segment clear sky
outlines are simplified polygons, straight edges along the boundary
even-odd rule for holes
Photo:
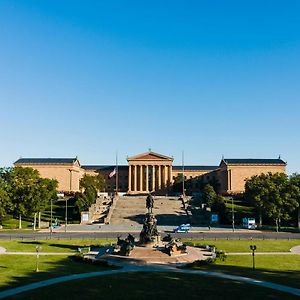
[[[0,0],[0,143],[0,166],[9,166],[20,157],[72,157],[78,155],[82,164],[114,164],[117,149],[120,163],[125,164],[127,155],[131,156],[151,149],[162,154],[175,156],[175,164],[181,164],[181,151],[185,151],[185,164],[218,165],[223,154],[226,158],[277,158],[279,154],[288,162],[288,172],[300,172],[300,119],[300,0],[265,0],[233,1],[227,0],[165,1],[114,1]]]

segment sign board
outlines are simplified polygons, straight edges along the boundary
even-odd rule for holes
[[[89,222],[89,212],[82,212],[81,215],[81,223],[85,223]]]
[[[218,223],[219,221],[218,214],[211,214],[211,223]]]

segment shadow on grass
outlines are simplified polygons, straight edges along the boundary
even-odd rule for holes
[[[75,256],[57,257],[59,256],[39,256],[39,272],[36,272],[36,256],[16,255],[9,255],[0,261],[0,268],[5,270],[1,271],[3,276],[8,280],[4,282],[1,281],[0,290],[4,290],[19,286],[56,277],[74,274],[107,270],[112,269],[116,269],[116,267],[110,267],[104,263],[98,262],[97,264],[80,260]],[[14,276],[11,276],[12,272]]]
[[[220,272],[232,275],[236,275],[270,282],[281,284],[300,289],[300,271],[289,271],[273,270],[261,268],[253,270],[251,267],[229,266],[220,265],[216,264],[207,264],[209,265],[204,265],[196,267],[192,267],[189,269],[208,271]]]
[[[120,274],[102,277],[98,277],[67,282],[46,287],[14,296],[13,299],[70,299],[74,300],[79,299],[83,300],[88,299],[128,299],[132,300],[137,299],[203,299],[207,300],[220,299],[228,299],[232,300],[237,299],[249,300],[258,299],[300,299],[295,296],[269,289],[256,286],[250,286],[244,282],[227,280],[223,279],[186,274],[168,273],[136,273]]]
[[[44,242],[34,241],[21,241],[18,243],[22,244],[31,245],[42,245],[43,243]]]

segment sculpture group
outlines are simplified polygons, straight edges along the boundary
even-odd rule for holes
[[[139,240],[136,244],[133,236],[129,233],[126,239],[121,239],[118,237],[117,245],[116,254],[123,256],[130,256],[131,251],[134,249],[135,245],[139,247],[155,247],[158,251],[162,251],[166,253],[171,256],[186,253],[186,246],[181,243],[179,239],[174,239],[169,235],[163,239],[163,242],[161,242],[161,238],[157,228],[157,220],[153,212],[154,204],[154,197],[149,193],[146,199],[146,204],[147,212],[143,223],[143,227],[140,233]]]

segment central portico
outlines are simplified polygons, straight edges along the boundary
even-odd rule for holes
[[[148,152],[131,157],[127,158],[128,163],[129,167],[128,180],[128,194],[140,194],[152,192],[157,191],[164,191],[170,186],[172,179],[172,166],[173,158],[152,152],[153,151],[148,151]]]

